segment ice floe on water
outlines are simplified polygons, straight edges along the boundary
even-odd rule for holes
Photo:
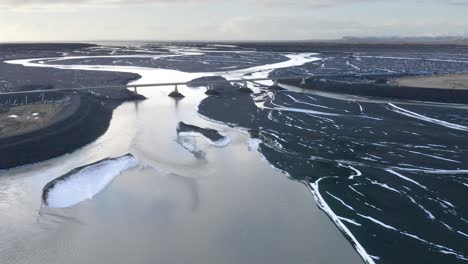
[[[87,199],[91,199],[111,183],[113,179],[124,171],[133,167],[137,166],[138,162],[136,158],[131,154],[127,154],[117,158],[109,158],[81,167],[77,168],[50,182],[44,187],[42,197],[44,205],[51,208],[64,208],[73,206]]]
[[[226,135],[221,139],[217,140],[213,140],[207,137],[201,133],[197,132],[181,132],[177,135],[179,135],[179,137],[201,137],[203,138],[210,144],[217,147],[224,147],[228,145],[231,141],[230,137]]]
[[[196,158],[201,159],[207,158],[205,151],[199,149],[197,142],[197,138],[203,138],[208,143],[213,146],[218,147],[224,147],[228,145],[231,141],[229,136],[219,132],[217,130],[208,128],[203,128],[193,125],[187,124],[183,122],[179,122],[176,130],[177,132],[177,137],[176,142],[184,148],[193,154]]]
[[[187,135],[186,136],[182,135],[178,135],[176,141],[179,144],[184,148],[193,154],[196,158],[200,159],[204,159],[206,157],[206,153],[203,151],[198,149],[196,138],[195,136]]]
[[[219,132],[217,130],[208,128],[203,128],[196,126],[187,124],[183,122],[179,122],[177,129],[177,133],[179,137],[201,137],[205,138],[208,143],[214,146],[219,147],[223,147],[228,145],[231,141],[229,136]]]

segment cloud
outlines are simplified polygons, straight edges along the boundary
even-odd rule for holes
[[[259,40],[304,40],[330,38],[335,38],[344,35],[356,35],[362,29],[363,25],[359,22],[347,19],[340,19],[336,20],[319,18],[308,16],[282,15],[284,16],[243,16],[230,19],[220,25],[219,32],[223,39]]]
[[[47,10],[51,11],[56,8],[64,10],[68,8],[81,8],[96,7],[100,8],[111,7],[111,8],[118,7],[125,5],[140,5],[163,4],[186,3],[199,3],[208,2],[211,0],[0,0],[0,9],[10,9],[20,11],[24,10],[28,11],[41,10]]]
[[[0,8],[43,8],[59,6],[78,7],[112,7],[126,5],[140,5],[163,4],[198,3],[200,4],[205,3],[225,3],[225,0],[0,0]],[[387,2],[383,0],[241,0],[242,2],[251,3],[268,7],[278,7],[276,6],[289,7],[321,8],[362,3]],[[468,0],[435,0],[443,3],[454,5],[468,5]],[[427,2],[433,2],[434,0],[414,0],[412,1],[422,3]]]
[[[340,38],[343,36],[359,36],[363,37],[374,36],[433,36],[456,35],[463,35],[468,25],[466,21],[445,21],[445,19],[426,18],[426,19],[401,18],[390,20],[377,21],[374,23],[367,23],[358,19],[350,18],[321,18],[310,16],[284,15],[282,16],[241,16],[230,19],[221,24],[219,30],[219,34],[222,39],[261,40],[297,40],[330,39]]]
[[[450,0],[449,3],[451,5],[464,6],[468,6],[468,0]]]
[[[261,3],[266,6],[272,6],[270,7],[279,6],[284,6],[314,8],[320,8],[337,6],[342,5],[352,4],[364,2],[376,2],[380,0],[304,0],[300,1],[286,0],[260,0],[254,2]]]

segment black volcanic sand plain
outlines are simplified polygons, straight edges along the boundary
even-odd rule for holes
[[[321,91],[358,95],[400,99],[464,104],[468,103],[468,92],[443,86],[438,88],[448,88],[439,90],[425,89],[413,89],[418,84],[406,85],[396,85],[395,81],[402,77],[429,76],[462,73],[468,73],[468,47],[444,45],[440,46],[422,45],[377,45],[298,43],[294,46],[287,43],[277,43],[267,44],[252,43],[248,44],[239,44],[245,48],[255,48],[266,51],[287,52],[299,52],[299,50],[310,52],[318,52],[320,60],[300,66],[278,69],[271,73],[271,76],[311,75],[304,86],[297,80],[291,80],[281,81],[284,83]]]
[[[251,137],[258,140],[260,153],[275,167],[288,173],[292,180],[300,181],[314,190],[319,205],[336,223],[339,219],[377,263],[465,263],[468,258],[466,243],[468,224],[467,192],[468,180],[468,123],[466,107],[459,105],[440,105],[402,101],[378,101],[367,98],[338,97],[332,94],[320,96],[313,91],[303,93],[263,88],[260,93],[252,94],[226,82],[216,85],[198,107],[199,114],[216,121],[247,129]],[[239,48],[214,48],[208,44],[188,44],[162,43],[139,46],[139,54],[156,55],[163,53],[177,55],[177,44],[192,52],[215,51],[201,55],[189,54],[161,59],[125,57],[42,61],[51,64],[98,64],[158,67],[194,72],[223,71],[284,61],[283,52],[317,52],[317,60],[300,66],[274,70],[269,76],[310,75],[304,88],[342,93],[350,89],[357,95],[414,100],[464,103],[464,95],[429,95],[421,88],[415,88],[413,94],[395,88],[389,93],[381,92],[390,87],[390,81],[394,78],[468,72],[468,47],[446,46],[364,45],[335,45],[300,43],[241,43]],[[133,54],[132,48],[114,48],[94,46],[63,48],[58,52],[50,51],[43,55],[65,53],[70,56],[121,55]],[[106,90],[99,97],[89,96],[84,112],[102,111],[102,120],[82,122],[87,127],[98,127],[99,133],[105,130],[113,110],[92,107],[106,107]],[[81,72],[67,76],[73,84],[93,82],[93,78],[105,78],[95,72]],[[2,65],[17,75],[2,88],[19,89],[22,85],[10,85],[21,77],[22,66],[6,66]],[[125,82],[137,76],[124,73],[105,73],[110,82]],[[44,74],[69,74],[62,70],[38,68]],[[350,233],[340,227],[350,242],[354,243]],[[86,131],[80,131],[71,139],[79,141],[79,134]],[[42,81],[39,85],[59,85]],[[78,132],[81,126],[69,130]],[[70,143],[69,138],[58,141]]]
[[[64,103],[68,105],[65,111],[58,113],[52,118],[48,116],[49,122],[46,127],[39,125],[37,129],[29,129],[10,137],[0,137],[0,169],[5,169],[46,160],[63,155],[92,142],[106,131],[112,116],[112,110],[122,102],[128,100],[143,99],[143,97],[135,95],[124,88],[112,90],[99,90],[99,94],[88,91],[81,91],[77,93],[63,93],[57,92],[22,94],[0,95],[0,104],[4,110],[20,105],[30,105],[33,111],[35,104],[57,104]],[[130,81],[140,78],[137,74],[106,72],[101,72],[28,67],[5,63],[6,60],[40,57],[59,57],[73,52],[77,53],[95,46],[94,45],[80,44],[0,44],[0,91],[7,92],[37,90],[44,90],[58,88],[70,88],[111,85],[125,85]]]
[[[199,106],[199,113],[212,119],[248,129],[252,137],[261,140],[260,151],[275,167],[289,173],[293,179],[318,186],[319,194],[328,205],[370,254],[377,257],[380,263],[464,263],[467,253],[465,245],[467,225],[467,183],[468,146],[467,137],[468,127],[467,110],[423,105],[374,103],[367,101],[345,100],[305,93],[267,90],[253,96],[238,91],[238,87],[225,84],[218,94],[204,99]],[[413,113],[448,122],[440,123],[424,120]],[[263,101],[263,108],[257,107],[256,103]]]

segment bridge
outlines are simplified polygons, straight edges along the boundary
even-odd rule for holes
[[[59,92],[90,90],[109,89],[118,89],[127,88],[125,89],[133,88],[134,92],[138,94],[138,88],[143,87],[151,87],[170,86],[174,86],[174,92],[178,92],[178,86],[184,85],[199,86],[206,86],[211,90],[216,84],[225,83],[243,83],[246,88],[248,82],[253,83],[259,85],[258,81],[273,81],[274,85],[278,85],[278,82],[282,80],[301,80],[301,84],[305,84],[307,78],[311,77],[311,75],[303,75],[301,76],[282,76],[276,77],[254,78],[228,79],[230,80],[216,80],[180,82],[159,83],[141,84],[129,84],[125,85],[105,86],[86,87],[66,88],[38,89],[40,90],[15,91],[7,92],[1,92],[0,95],[14,95],[36,93]]]

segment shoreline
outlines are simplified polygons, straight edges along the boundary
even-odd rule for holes
[[[261,155],[271,164],[281,170],[285,170],[291,178],[305,184],[313,194],[317,204],[330,218],[366,263],[376,263],[383,256],[390,258],[385,252],[390,252],[388,248],[377,246],[371,242],[373,238],[360,232],[361,225],[373,230],[379,230],[380,222],[373,221],[384,211],[378,207],[385,206],[384,201],[369,205],[365,203],[360,204],[359,199],[354,200],[339,198],[347,195],[356,197],[364,196],[359,188],[356,192],[353,186],[367,184],[369,175],[383,168],[382,179],[387,172],[391,177],[387,178],[386,184],[395,179],[393,169],[402,171],[406,175],[415,168],[393,167],[385,169],[391,162],[382,166],[377,155],[373,163],[368,163],[370,158],[363,162],[355,158],[361,151],[358,147],[350,148],[349,153],[342,154],[337,152],[329,154],[322,154],[343,142],[336,139],[347,133],[337,134],[321,132],[327,128],[323,120],[330,122],[330,127],[342,130],[341,124],[353,127],[342,117],[353,118],[355,123],[371,124],[370,130],[383,126],[379,116],[370,122],[364,111],[379,108],[390,113],[387,121],[394,122],[393,114],[399,112],[388,108],[387,103],[354,103],[350,100],[330,100],[288,91],[270,92],[275,94],[263,103],[264,108],[258,108],[252,98],[247,94],[241,93],[234,85],[221,90],[219,94],[205,98],[198,107],[198,113],[202,116],[245,129],[249,132],[251,139],[256,141]],[[388,140],[390,133],[383,131],[383,136],[376,136],[373,131],[367,135],[371,142],[357,140],[356,146],[379,144],[379,148],[388,147],[381,144],[383,139]],[[411,134],[414,138],[410,140],[402,132],[404,136],[396,135],[394,140],[398,142],[416,144],[421,138],[425,138],[427,134]],[[397,197],[403,193],[386,185],[379,185],[376,179],[375,189],[386,188],[388,197]],[[414,243],[412,233],[402,233],[402,242],[410,245]],[[317,176],[310,174],[310,165],[303,160],[313,160],[316,164]],[[422,121],[453,128],[437,120],[427,118]],[[295,146],[293,142],[298,135],[314,143],[305,145],[306,140],[302,140]],[[337,169],[342,170],[345,177],[331,176]],[[448,254],[463,256],[457,247]],[[420,116],[406,113],[413,123]],[[436,144],[449,145],[451,139],[444,142],[440,140]],[[364,213],[350,214],[348,209],[355,211],[361,210]],[[297,127],[291,121],[296,119],[301,121]],[[351,133],[364,133],[350,128]],[[423,255],[424,248],[414,255]],[[390,161],[399,164],[403,163],[397,159]],[[342,107],[345,111],[337,112],[337,107]],[[412,227],[411,232],[422,231]],[[439,163],[440,168],[450,165]],[[388,212],[389,216],[399,213],[395,212]],[[394,222],[395,226],[406,224]],[[454,160],[444,159],[449,162],[459,162]],[[389,146],[389,150],[394,150],[395,146]],[[304,152],[308,154],[301,156],[297,154]],[[329,155],[328,159],[318,155]],[[397,228],[391,227],[394,231],[399,232]],[[301,119],[300,113],[306,113]],[[309,122],[314,117],[316,122]],[[359,138],[352,134],[352,139]],[[436,256],[442,259],[447,256]],[[398,178],[392,185],[397,184]],[[369,207],[376,211],[369,211]],[[422,169],[426,166],[421,163]],[[434,130],[439,129],[435,125]]]
[[[0,137],[0,170],[6,170],[21,166],[25,166],[55,158],[72,152],[94,141],[105,133],[109,126],[115,108],[125,101],[137,100],[143,98],[132,96],[130,91],[123,93],[120,92],[119,99],[114,99],[103,100],[93,95],[79,94],[69,94],[65,93],[57,96],[65,96],[70,98],[69,105],[52,117],[46,125],[37,128],[22,132],[16,133],[10,136]],[[58,93],[49,93],[56,97]],[[38,101],[40,97],[36,96]],[[123,96],[126,93],[127,97]]]
[[[182,87],[181,91],[190,96],[178,103],[166,95],[171,91],[171,87],[163,87],[161,92],[146,88],[141,91],[151,99],[136,103],[124,103],[116,109],[108,131],[95,142],[70,154],[47,162],[5,172],[0,177],[2,184],[15,183],[14,179],[20,179],[28,187],[28,192],[14,192],[15,196],[8,196],[18,210],[5,210],[6,225],[15,228],[18,239],[30,237],[30,230],[50,227],[51,232],[39,232],[34,238],[25,241],[27,248],[40,248],[47,254],[42,258],[51,263],[58,263],[70,261],[81,262],[98,258],[103,249],[118,253],[110,255],[113,259],[145,263],[153,261],[155,256],[173,263],[184,263],[188,259],[196,263],[288,263],[363,263],[361,259],[325,214],[317,208],[309,191],[302,184],[292,181],[288,177],[272,167],[256,150],[248,148],[249,135],[239,129],[212,123],[201,118],[194,110],[198,104],[198,100],[205,97],[203,88],[194,89]],[[76,168],[110,157],[120,156],[128,152],[133,153],[142,165],[122,173],[113,182],[94,198],[68,209],[58,209],[65,220],[56,224],[56,210],[42,206],[42,188],[49,182]],[[225,147],[215,147],[202,138],[196,140],[197,149],[206,153],[206,160],[199,159],[176,142],[177,134],[176,128],[179,121],[214,129],[227,134],[233,141]],[[10,243],[4,247],[6,252],[15,252],[18,261],[33,262],[38,256],[29,250],[9,251],[16,244]],[[95,231],[103,228],[117,240],[126,244],[106,244],[107,236],[95,237]],[[120,239],[128,234],[121,229],[137,235],[130,241]],[[109,245],[96,251],[92,244]],[[181,254],[173,254],[173,244],[180,250]],[[332,255],[326,250],[332,247],[338,251]],[[128,251],[121,248],[129,249],[138,259],[129,256]],[[19,220],[13,218],[20,209],[21,215]],[[3,254],[0,259],[8,259],[9,254]],[[86,224],[77,226],[75,219]],[[142,250],[134,245],[149,246]],[[79,253],[71,256],[71,250]],[[63,230],[72,235],[63,235]],[[93,179],[100,175],[90,175]]]
[[[441,103],[468,104],[468,73],[461,73],[459,74],[449,74],[429,76],[420,76],[402,77],[393,79],[389,79],[387,83],[382,84],[370,83],[363,83],[322,79],[318,77],[307,79],[305,85],[300,83],[300,80],[288,80],[280,81],[280,83],[296,86],[301,88],[326,92],[336,93],[369,97],[416,101],[421,101]],[[455,88],[450,85],[455,81],[460,88]]]
[[[249,149],[254,150],[268,163],[263,166],[268,165],[278,171],[283,171],[291,177],[278,178],[282,181],[294,179],[294,183],[299,182],[307,182],[312,179],[307,186],[309,189],[306,195],[310,195],[311,188],[317,192],[315,198],[318,205],[328,205],[336,211],[330,212],[321,208],[339,228],[338,222],[349,228],[351,234],[357,236],[356,241],[353,242],[349,235],[345,237],[355,248],[362,258],[369,263],[373,263],[373,259],[379,260],[381,256],[373,253],[380,253],[384,256],[383,260],[392,260],[404,257],[403,254],[396,257],[387,255],[387,252],[394,252],[393,248],[388,247],[373,237],[386,237],[378,226],[380,222],[372,221],[372,219],[381,219],[390,226],[401,227],[399,222],[395,222],[391,217],[391,207],[388,216],[381,213],[388,210],[376,210],[374,204],[378,207],[387,205],[381,201],[375,201],[372,206],[364,204],[355,199],[351,199],[347,197],[358,197],[359,191],[352,189],[354,183],[360,183],[369,184],[367,177],[371,177],[376,174],[382,177],[376,180],[385,180],[395,186],[402,186],[395,174],[391,170],[381,171],[377,174],[374,169],[382,170],[378,160],[370,162],[368,157],[364,156],[356,160],[355,148],[359,153],[376,153],[371,141],[379,142],[379,151],[383,153],[395,150],[394,146],[382,144],[383,140],[400,143],[417,144],[437,143],[443,145],[428,145],[428,150],[418,150],[422,153],[407,152],[412,148],[403,149],[400,156],[389,157],[390,162],[397,164],[401,156],[406,163],[406,154],[411,153],[417,155],[423,155],[425,159],[420,158],[414,159],[413,163],[400,168],[410,175],[404,180],[416,182],[409,177],[413,177],[407,169],[414,170],[414,167],[427,168],[426,162],[428,157],[436,159],[429,165],[442,169],[451,169],[453,164],[447,164],[443,162],[459,162],[460,157],[451,154],[443,153],[439,156],[433,155],[445,151],[440,146],[447,144],[448,148],[454,149],[451,140],[440,142],[424,141],[425,136],[431,132],[446,128],[451,129],[450,123],[439,120],[437,116],[420,120],[428,113],[423,109],[403,108],[382,102],[383,107],[378,107],[379,113],[374,105],[354,102],[342,102],[331,100],[327,98],[312,98],[305,95],[291,93],[287,91],[280,92],[270,91],[273,95],[264,98],[263,107],[259,107],[250,95],[240,90],[238,86],[227,84],[214,87],[217,94],[205,98],[200,88],[196,90],[186,89],[183,93],[189,95],[184,101],[174,101],[166,96],[171,88],[155,92],[148,89],[148,93],[154,93],[155,98],[160,100],[149,100],[139,105],[126,104],[114,112],[110,111],[110,120],[114,114],[119,117],[111,121],[103,136],[88,148],[88,152],[84,151],[81,157],[85,160],[96,153],[105,157],[112,156],[121,152],[127,153],[131,151],[156,168],[179,172],[195,178],[197,172],[206,177],[206,171],[197,170],[207,164],[215,166],[210,168],[212,175],[211,180],[221,178],[217,171],[224,170],[234,174],[228,176],[228,180],[234,179],[238,181],[239,175],[247,176],[251,173],[264,178],[259,182],[271,184],[269,177],[271,172],[268,167],[264,173],[254,173],[250,168],[251,162],[243,156],[240,164],[247,164],[247,166],[239,166],[221,154],[225,154],[221,148],[212,148],[205,146],[209,143],[202,140],[200,145],[210,161],[208,164],[202,159],[193,160],[193,153],[175,144],[175,129],[179,121],[184,121],[201,127],[214,128],[220,128],[212,124],[208,125],[195,116],[194,110],[196,105],[198,116],[207,117],[206,119],[215,120],[224,124],[219,131],[228,132],[230,136],[235,135],[238,130],[246,129],[249,136],[234,137],[231,144],[224,148],[228,150],[233,150],[233,158],[237,158],[240,149],[245,150],[247,139],[251,144]],[[315,81],[319,84],[325,84],[332,88],[349,86],[354,89],[359,85],[364,88],[356,92],[361,92],[365,89],[370,89],[374,92],[389,96],[406,96],[410,98],[416,94],[419,99],[428,97],[426,93],[421,93],[421,88],[415,88],[410,91],[405,87],[397,87],[389,85],[386,80],[384,84],[356,83],[330,80],[324,81],[318,79],[308,81],[307,86]],[[410,248],[415,245],[411,233],[400,233],[402,241],[398,249]],[[76,151],[71,158],[67,157],[50,163],[61,167],[60,160],[67,160],[70,164],[71,169],[76,167],[81,161],[76,162],[76,157],[80,155],[80,151]],[[157,76],[153,70],[145,73],[135,83],[148,81],[154,79],[167,78],[162,74]],[[448,242],[446,247],[438,247],[451,250],[442,252],[445,255],[456,255],[459,251],[455,239]],[[447,257],[438,255],[434,252],[428,252],[420,248],[413,256],[417,258],[422,256],[427,259],[435,256],[442,259]],[[166,73],[170,72],[179,78],[189,79],[197,75],[178,71],[158,71]],[[402,129],[396,129],[402,120],[414,125],[412,133],[408,133]],[[105,97],[99,97],[88,95],[79,95],[85,98],[92,98],[98,104],[94,107],[104,107]],[[370,237],[364,237],[359,228],[361,226],[376,231],[376,236]],[[269,67],[253,67],[246,70],[259,69],[262,71],[254,73],[268,75],[271,71],[270,67],[276,63]],[[420,232],[425,232],[424,226],[420,229],[408,226],[404,222],[401,230],[415,230],[415,234]],[[384,193],[383,200],[387,201],[400,196],[394,192]],[[32,174],[37,174],[36,169],[44,164],[38,164],[24,169]],[[372,183],[373,187],[365,190],[382,192],[379,188],[387,188],[382,185]],[[79,125],[75,130],[86,129],[94,125],[83,121],[84,127]],[[441,100],[445,98],[440,96],[440,89],[432,93],[433,98]],[[351,160],[350,165],[335,164],[335,160]],[[225,73],[226,76],[244,74],[245,70]],[[348,146],[350,150],[341,148],[342,143],[351,142],[356,145]],[[424,196],[426,188],[417,189],[414,197],[419,197],[420,191]],[[235,182],[225,182],[228,190],[234,189]],[[196,201],[215,201],[219,199],[208,199],[202,195],[202,199],[195,198]],[[381,123],[368,120],[382,120],[389,129],[385,131]],[[345,209],[350,207],[363,214],[351,213]],[[283,181],[278,187],[278,191],[283,191],[285,186]],[[270,188],[253,188],[254,192],[261,190],[271,190],[271,185]],[[339,175],[341,178],[321,177],[325,175]],[[239,195],[236,191],[233,195],[234,201],[238,200]],[[74,138],[63,138],[62,142],[69,142],[64,140],[74,141]],[[247,181],[247,186],[261,186]],[[457,131],[448,131],[454,136],[458,136]],[[278,203],[274,203],[273,208],[276,212],[278,208]],[[196,94],[204,99],[200,102],[194,95]],[[409,200],[401,204],[413,206]],[[128,116],[127,122],[117,121]],[[302,145],[296,144],[297,138],[301,139]],[[212,197],[218,197],[226,192],[220,192]],[[383,133],[376,136],[371,130]],[[370,170],[365,166],[367,164],[374,165]],[[412,190],[408,189],[403,189],[405,195]],[[360,243],[365,247],[365,252],[360,249]],[[407,89],[400,93],[395,91],[403,88]],[[433,240],[431,235],[427,241],[438,241],[438,239]],[[200,188],[201,192],[212,188]],[[311,155],[294,156],[298,153]],[[431,242],[425,244],[432,246],[437,245]],[[301,112],[312,114],[300,116]],[[188,164],[195,164],[195,166],[180,166]],[[246,169],[247,173],[243,171],[237,171],[237,169]],[[232,129],[223,127],[226,125],[232,126]],[[78,132],[74,131],[79,137],[83,136]],[[360,146],[370,146],[363,150]],[[213,208],[210,206],[203,206],[200,208]],[[129,119],[135,122],[128,125]],[[265,238],[266,243],[273,240]],[[302,208],[310,207],[306,203]],[[112,130],[112,123],[117,125]],[[428,210],[436,208],[427,206]],[[325,195],[319,197],[321,191]],[[272,197],[278,196],[276,191]],[[122,185],[128,187],[128,182]],[[366,173],[366,177],[359,177]],[[217,184],[212,186],[218,187],[221,185]],[[340,195],[347,195],[346,199]],[[308,232],[314,228],[307,228]],[[342,253],[338,249],[336,254]],[[320,181],[320,190],[317,185]],[[300,201],[309,201],[307,198]],[[423,125],[416,127],[417,123]],[[106,145],[104,149],[100,144]],[[380,157],[372,156],[374,158],[380,159]],[[202,184],[207,182],[204,178]],[[400,229],[391,227],[396,231]],[[149,191],[154,194],[154,189]],[[289,207],[285,212],[290,212]],[[288,214],[288,219],[293,218]],[[344,243],[342,248],[347,248]],[[360,128],[366,128],[360,132]],[[250,180],[254,177],[246,177]],[[427,217],[423,213],[421,217]],[[251,157],[257,158],[256,154]],[[208,230],[213,229],[210,225]],[[155,175],[153,170],[151,176]],[[268,231],[277,229],[266,229]],[[341,229],[342,233],[347,231]],[[50,148],[49,145],[43,148]],[[348,186],[351,188],[342,189]],[[432,153],[433,148],[436,153]],[[390,240],[381,240],[385,242]],[[113,200],[109,200],[114,204]]]
[[[65,97],[64,98],[63,102],[53,102],[35,103],[20,105],[2,106],[3,111],[0,112],[0,141],[15,137],[32,133],[48,127],[56,123],[69,117],[75,112],[77,107],[79,107],[79,97],[75,96]]]
[[[468,90],[468,73],[457,73],[453,74],[445,74],[426,76],[417,76],[397,78],[390,81],[390,84],[397,86],[405,87],[420,88],[442,89],[457,90]]]

